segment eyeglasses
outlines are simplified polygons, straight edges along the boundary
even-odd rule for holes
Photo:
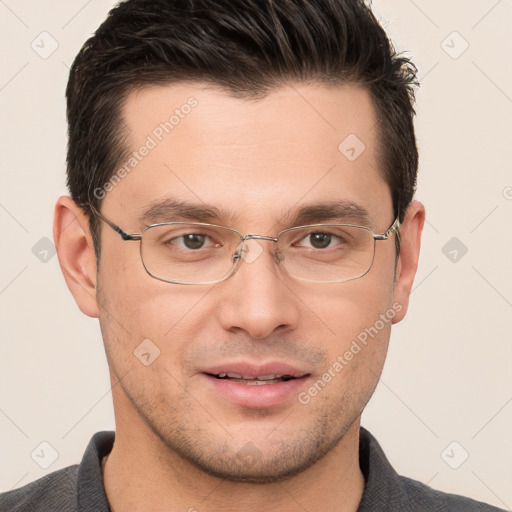
[[[274,259],[292,278],[320,283],[340,283],[360,278],[369,272],[374,260],[376,242],[387,240],[391,234],[400,228],[398,216],[384,233],[376,234],[368,227],[345,224],[317,224],[293,227],[283,230],[275,237],[256,235],[243,235],[232,228],[205,223],[168,222],[149,225],[140,234],[128,234],[89,205],[94,213],[120,235],[124,241],[140,241],[140,252],[143,265],[148,274],[156,279],[170,283],[189,285],[196,284],[213,284],[225,280],[234,274],[243,260],[250,264],[264,251],[260,244],[249,246],[249,240],[274,242]]]

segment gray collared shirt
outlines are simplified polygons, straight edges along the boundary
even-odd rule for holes
[[[101,466],[102,458],[111,452],[114,440],[114,432],[97,432],[91,439],[80,464],[67,467],[49,474],[40,479],[15,490],[0,494],[0,512],[110,512],[103,484]],[[377,441],[367,430],[361,427],[359,455],[360,464],[365,480],[365,486],[358,512],[494,512],[502,510],[467,498],[435,490],[417,481],[398,475],[389,462]]]

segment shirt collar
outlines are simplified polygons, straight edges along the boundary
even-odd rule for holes
[[[361,426],[360,431],[359,454],[359,461],[360,467],[365,479],[365,486],[360,504],[357,512],[368,512],[378,510],[381,512],[408,512],[412,509],[406,492],[403,487],[402,483],[399,476],[389,462],[383,450],[375,438],[365,429]]]
[[[90,441],[85,452],[79,467],[77,485],[77,512],[110,512],[108,502],[103,483],[102,472],[102,459],[111,452],[113,446],[115,435],[114,431],[102,431],[95,434]]]

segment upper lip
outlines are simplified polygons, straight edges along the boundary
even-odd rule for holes
[[[222,373],[232,373],[240,375],[244,378],[254,378],[264,376],[289,376],[299,378],[310,374],[303,370],[285,363],[276,361],[264,363],[256,363],[245,361],[240,362],[232,362],[220,363],[202,370],[200,372],[212,375],[218,375]]]

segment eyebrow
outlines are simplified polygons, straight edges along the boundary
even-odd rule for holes
[[[328,221],[336,223],[352,223],[364,226],[370,226],[370,217],[368,211],[363,207],[354,202],[346,200],[337,200],[303,205],[289,211],[280,219],[279,223],[291,226],[314,224]],[[173,198],[168,198],[160,202],[151,204],[139,217],[139,221],[145,226],[165,222],[184,220],[193,222],[216,223],[223,222],[234,223],[236,215],[208,204],[186,202]]]
[[[187,220],[195,222],[200,222],[211,223],[220,221],[224,218],[230,219],[232,215],[212,205],[201,203],[191,203],[172,198],[168,198],[160,202],[151,204],[142,214],[139,218],[139,221],[146,226],[157,223],[180,220]]]
[[[297,211],[290,211],[288,216],[283,219],[285,223],[292,225],[304,225],[318,223],[328,221],[338,223],[353,223],[358,225],[367,226],[370,224],[370,217],[368,211],[361,206],[351,201],[345,200],[340,200],[336,201],[330,201],[314,204],[301,206]]]

